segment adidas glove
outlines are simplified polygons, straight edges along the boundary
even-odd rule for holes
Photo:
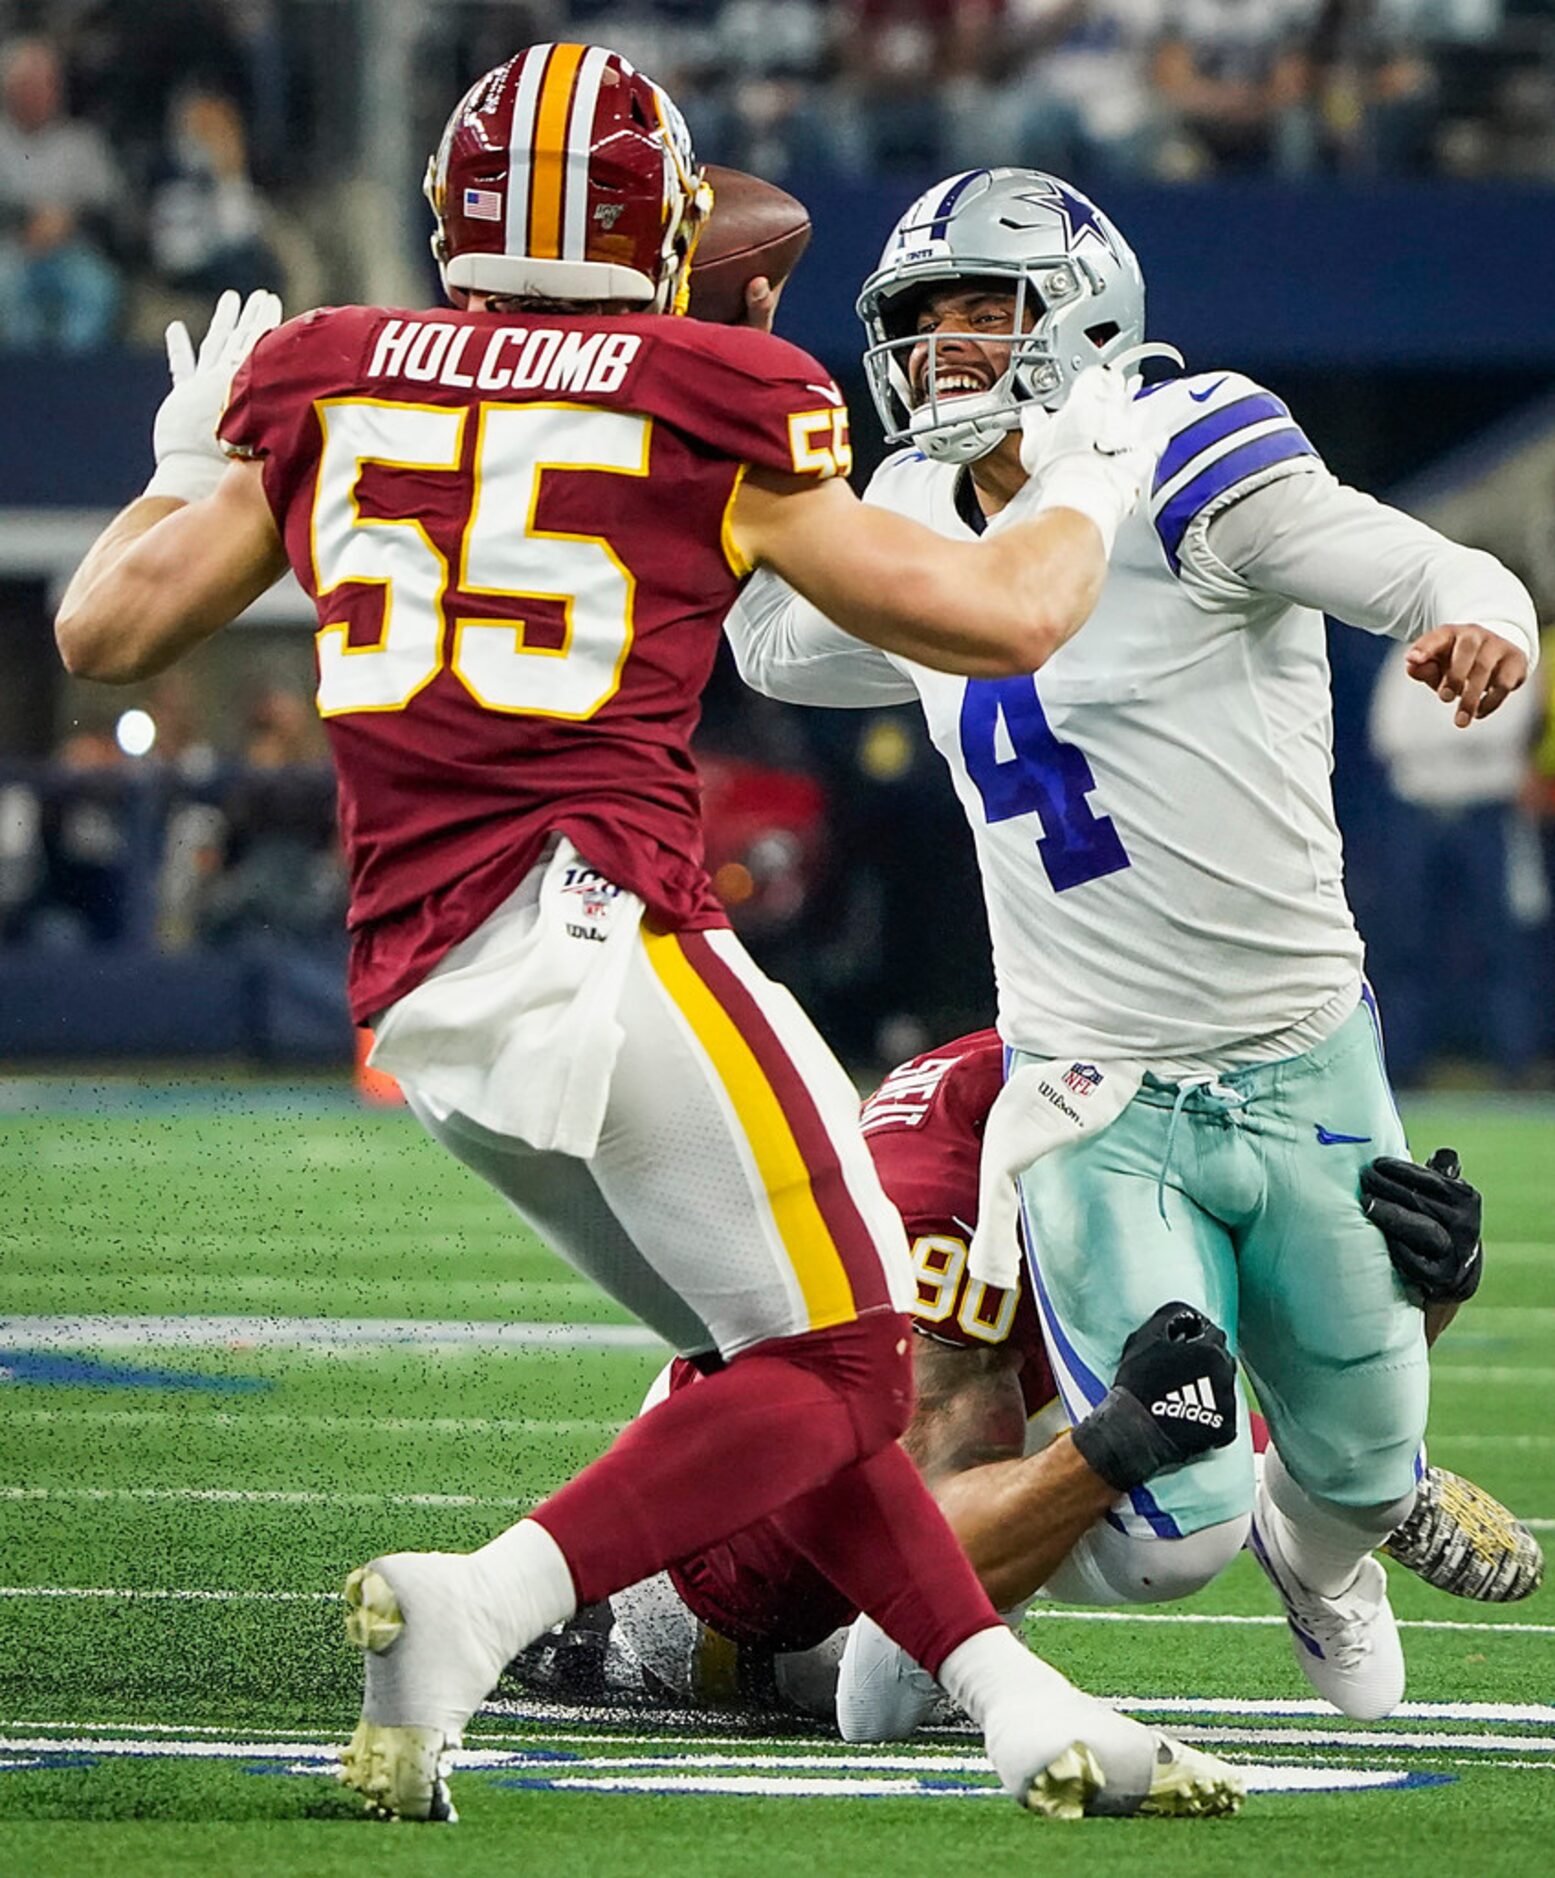
[[[216,434],[234,374],[262,335],[280,323],[282,308],[277,295],[258,289],[243,300],[231,289],[219,297],[197,354],[185,323],[176,320],[167,328],[166,339],[172,387],[156,414],[152,439],[157,468],[144,493],[195,501],[212,494],[229,463]]]
[[[1231,1444],[1236,1436],[1236,1366],[1222,1329],[1185,1302],[1166,1303],[1125,1341],[1114,1385],[1102,1401],[1073,1431],[1074,1444],[1094,1472],[1120,1492],[1131,1490],[1162,1470]]]
[[[1418,1290],[1423,1304],[1462,1302],[1476,1291],[1483,1269],[1481,1236],[1482,1198],[1478,1190],[1462,1178],[1459,1159],[1454,1149],[1438,1149],[1424,1166],[1399,1158],[1383,1157],[1372,1162],[1360,1175],[1363,1212],[1384,1235],[1393,1265],[1403,1281]]]

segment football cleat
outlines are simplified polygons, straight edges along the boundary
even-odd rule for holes
[[[836,1721],[842,1739],[849,1742],[876,1742],[910,1739],[924,1723],[942,1695],[938,1683],[868,1617],[862,1615],[850,1626],[839,1669],[836,1696]]]
[[[1248,1544],[1283,1603],[1296,1661],[1315,1690],[1338,1710],[1356,1720],[1378,1720],[1390,1714],[1404,1697],[1405,1665],[1397,1625],[1388,1599],[1385,1569],[1373,1555],[1363,1558],[1350,1585],[1332,1597],[1320,1594],[1299,1579],[1278,1541],[1279,1516],[1260,1481],[1257,1504]]]
[[[381,1558],[351,1572],[345,1586],[347,1640],[364,1654],[365,1682],[362,1717],[339,1762],[338,1779],[362,1794],[368,1810],[383,1817],[452,1823],[458,1818],[448,1795],[447,1774],[467,1721],[497,1681],[504,1662],[490,1625],[483,1622],[469,1555],[404,1553]]]
[[[1238,1770],[1218,1758],[1163,1735],[1157,1735],[1150,1789],[1131,1811],[1130,1815],[1168,1817],[1226,1817],[1241,1810],[1246,1788]],[[1071,1820],[1110,1811],[1106,1804],[1106,1779],[1094,1751],[1077,1740],[1035,1777],[1020,1802],[1028,1810],[1048,1819]]]
[[[1496,1499],[1479,1486],[1448,1470],[1431,1466],[1419,1483],[1414,1510],[1379,1549],[1430,1585],[1452,1595],[1478,1602],[1505,1603],[1525,1599],[1540,1587],[1543,1579],[1543,1553],[1533,1533]]]

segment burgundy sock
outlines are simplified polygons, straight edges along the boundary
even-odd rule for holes
[[[906,1452],[894,1441],[782,1509],[771,1522],[843,1593],[869,1615],[919,1664],[936,1676],[945,1658],[969,1637],[1001,1622],[961,1547]]]
[[[570,1569],[580,1605],[597,1601],[727,1537],[823,1483],[895,1439],[911,1413],[911,1371],[906,1320],[894,1312],[875,1312],[831,1330],[771,1341],[661,1403],[629,1425],[609,1450],[531,1515],[554,1537]]]

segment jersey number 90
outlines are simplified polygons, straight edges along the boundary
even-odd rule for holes
[[[353,645],[346,623],[328,623],[318,633],[320,715],[403,710],[446,663],[477,703],[494,711],[585,720],[614,696],[633,635],[634,578],[604,536],[541,530],[535,522],[543,472],[581,470],[647,476],[652,422],[641,415],[572,404],[483,404],[477,411],[365,398],[322,400],[316,407],[323,438],[312,519],[312,559],[319,600],[347,585],[378,587],[382,594],[381,625],[373,643]],[[409,483],[459,470],[468,422],[475,421],[474,490],[454,569],[417,516],[362,514],[358,491],[366,464],[401,472]],[[521,604],[528,599],[560,604],[565,625],[560,646],[527,644]],[[472,600],[492,599],[494,618],[472,611],[455,618],[447,650],[443,601],[450,587]]]
[[[912,1313],[917,1322],[929,1326],[954,1322],[967,1337],[989,1344],[1002,1344],[1010,1334],[1019,1294],[1017,1289],[1001,1290],[967,1276],[968,1248],[965,1241],[947,1234],[926,1234],[914,1239],[911,1249],[916,1281],[916,1296]]]

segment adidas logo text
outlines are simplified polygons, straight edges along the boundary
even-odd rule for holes
[[[1196,1382],[1171,1390],[1151,1404],[1151,1414],[1167,1419],[1179,1419],[1217,1428],[1223,1425],[1223,1416],[1216,1406],[1214,1395],[1207,1377],[1201,1377]]]

